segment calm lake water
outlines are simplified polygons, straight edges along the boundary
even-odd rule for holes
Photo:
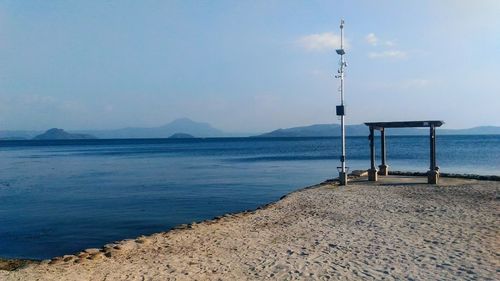
[[[88,247],[98,247],[113,241],[167,230],[179,224],[207,219],[226,213],[252,209],[275,200],[296,189],[321,182],[337,176],[340,138],[290,138],[282,139],[221,138],[176,140],[168,139],[126,140],[42,141],[0,141],[0,258],[33,258],[40,259],[77,252]],[[500,136],[437,136],[437,160],[442,172],[470,173],[500,176]],[[427,136],[394,136],[387,139],[388,163],[392,170],[427,171],[429,163],[429,145]],[[352,169],[367,169],[369,165],[369,150],[367,137],[350,137],[348,141],[348,166]]]

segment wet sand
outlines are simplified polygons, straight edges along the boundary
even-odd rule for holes
[[[69,255],[11,271],[0,271],[0,280],[267,280],[284,280],[393,279],[418,280],[469,279],[494,280],[499,278],[500,265],[499,182],[443,178],[439,186],[426,185],[425,178],[390,176],[375,184],[360,179],[345,187],[326,184],[292,193],[281,200],[256,211],[224,216],[218,219],[191,225],[167,232],[109,244],[100,249],[89,249],[76,255]]]

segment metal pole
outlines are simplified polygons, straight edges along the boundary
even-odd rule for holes
[[[345,134],[345,111],[344,113],[341,117],[341,129],[342,147],[342,151],[341,162],[342,170],[341,170],[344,174],[346,171],[346,161],[345,157],[346,155]],[[341,57],[341,63],[340,67],[341,73],[341,105],[343,108],[344,104],[344,63],[345,65],[344,57],[342,52]],[[341,33],[341,48],[343,51],[343,30],[344,22],[342,19],[340,27]]]
[[[341,165],[339,173],[339,179],[340,185],[347,185],[346,159],[346,155],[345,132],[345,118],[344,95],[344,69],[347,65],[344,59],[345,50],[343,48],[343,34],[344,20],[341,20],[340,28],[341,32],[341,37],[340,48],[335,51],[341,56],[340,61],[340,66],[338,70],[338,75],[334,76],[337,78],[340,78],[340,96],[341,102],[340,106],[337,106],[337,115],[340,116],[341,124],[341,155],[340,162],[341,160]]]

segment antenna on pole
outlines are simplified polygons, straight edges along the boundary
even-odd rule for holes
[[[341,104],[336,107],[336,115],[340,116],[341,124],[341,140],[342,144],[341,151],[341,158],[340,156],[341,165],[342,166],[338,167],[339,172],[339,179],[340,185],[347,185],[346,155],[345,134],[345,118],[344,95],[344,68],[348,66],[344,58],[345,52],[343,44],[343,35],[344,21],[342,18],[340,25],[341,36],[340,45],[340,49],[336,49],[336,53],[340,56],[339,68],[335,77],[340,79],[340,96]]]

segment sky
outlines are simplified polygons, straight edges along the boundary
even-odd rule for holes
[[[339,80],[335,79],[339,58],[335,51],[339,46],[339,21],[345,19],[346,56],[345,95],[347,125],[373,121],[418,120],[434,119],[446,121],[445,128],[465,128],[483,125],[500,125],[500,0],[336,1],[222,1],[85,0],[21,1],[0,0],[0,129],[42,130],[55,127],[73,130],[82,129],[108,129],[134,126],[151,127],[163,125],[177,118],[187,117],[197,121],[203,121],[228,132],[263,132],[275,129],[322,123],[339,123],[334,110],[339,101]]]

